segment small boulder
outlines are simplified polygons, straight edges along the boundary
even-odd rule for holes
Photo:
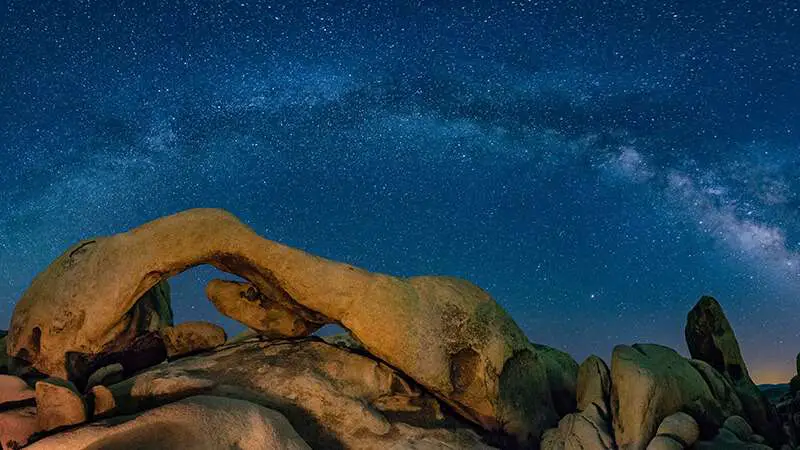
[[[116,407],[116,403],[113,394],[109,389],[109,388],[103,385],[95,385],[89,392],[89,396],[92,407],[92,417],[95,418],[109,415],[113,413]]]
[[[198,321],[186,322],[173,327],[166,327],[160,330],[161,336],[164,342],[166,349],[168,358],[173,359],[204,351],[210,350],[224,344],[227,338],[226,334],[223,328],[217,325],[206,322]]]
[[[740,440],[745,441],[749,441],[751,436],[753,435],[753,429],[743,417],[733,415],[727,418],[722,426],[735,434]]]
[[[80,424],[87,420],[86,406],[75,385],[68,381],[55,378],[51,378],[36,382],[35,390],[39,428],[43,430],[48,431],[63,427]]]
[[[657,431],[657,436],[667,436],[677,441],[687,448],[694,444],[698,440],[700,433],[699,426],[693,417],[683,412],[678,412],[665,418],[660,425]]]

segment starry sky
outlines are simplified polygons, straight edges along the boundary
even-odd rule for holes
[[[561,348],[580,360],[593,352],[607,359],[614,345],[654,341],[687,353],[682,333],[686,314],[703,293],[718,297],[733,325],[752,373],[758,382],[784,382],[791,377],[800,343],[800,18],[796,1],[745,1],[393,1],[385,0],[261,2],[47,1],[5,0],[0,8],[0,327],[6,327],[16,301],[34,276],[71,244],[83,238],[120,232],[152,219],[192,207],[227,208],[266,237],[327,257],[395,275],[440,274],[467,278],[489,291],[535,342]],[[203,296],[204,282],[220,273],[198,267],[171,280],[177,321],[208,319],[237,332],[235,323],[220,316]]]

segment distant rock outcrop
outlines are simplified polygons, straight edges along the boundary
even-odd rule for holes
[[[720,373],[729,379],[744,408],[744,415],[755,430],[775,446],[785,443],[786,438],[776,411],[750,377],[733,330],[720,305],[713,297],[703,296],[688,314],[685,332],[688,348],[693,358],[705,361]]]

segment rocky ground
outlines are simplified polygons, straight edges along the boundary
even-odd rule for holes
[[[3,448],[70,449],[471,449],[512,448],[557,450],[624,449],[795,449],[800,441],[800,376],[787,387],[772,386],[762,391],[751,380],[732,329],[716,299],[704,296],[688,314],[685,332],[691,359],[655,343],[616,346],[609,364],[594,355],[579,364],[563,352],[529,342],[520,329],[486,292],[466,281],[445,277],[397,278],[326,260],[260,237],[230,214],[217,210],[192,210],[154,221],[123,234],[84,241],[73,246],[36,277],[15,308],[0,365],[0,441]],[[248,326],[248,332],[230,339],[218,325],[202,322],[174,323],[167,278],[199,264],[211,264],[248,282],[214,280],[207,287],[207,296],[220,312]],[[329,322],[343,326],[347,334],[322,338],[312,334]]]

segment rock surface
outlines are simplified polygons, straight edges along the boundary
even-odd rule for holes
[[[82,423],[87,420],[87,411],[82,397],[73,384],[65,380],[51,378],[46,380],[38,381],[35,387],[38,423],[41,430],[48,431]]]
[[[119,418],[95,423],[45,438],[27,448],[34,449],[55,449],[72,450],[95,449],[120,449],[137,448],[153,450],[193,449],[202,450],[232,449],[249,450],[310,450],[309,446],[299,437],[283,415],[277,412],[246,401],[212,396],[194,396],[135,416]]]
[[[0,406],[8,409],[8,404],[14,404],[31,400],[35,397],[34,390],[22,379],[18,377],[10,375],[4,375],[0,374]]]
[[[698,422],[702,433],[712,436],[722,424],[725,418],[741,411],[728,411],[725,407],[730,402],[722,402],[715,397],[705,380],[689,361],[670,348],[652,344],[639,344],[632,346],[618,346],[613,350],[611,371],[612,385],[611,400],[615,440],[622,450],[643,450],[655,436],[659,425],[668,416],[681,411],[687,412]]]
[[[750,377],[733,330],[720,305],[713,297],[703,296],[688,314],[685,330],[686,340],[690,353],[694,359],[703,360],[729,379],[744,408],[744,415],[755,430],[776,447],[786,441],[776,410],[769,402]]]
[[[38,421],[36,408],[31,406],[0,412],[0,443],[3,450],[15,450],[23,447],[35,433],[41,431]]]
[[[9,354],[27,361],[43,373],[76,380],[87,377],[95,357],[125,349],[134,339],[129,311],[146,292],[165,279],[188,268],[205,263],[244,277],[271,301],[275,301],[303,319],[314,323],[337,322],[350,331],[370,353],[391,364],[437,395],[464,416],[490,430],[501,429],[517,437],[521,443],[537,441],[542,431],[556,423],[560,415],[574,408],[577,365],[568,355],[545,347],[532,345],[513,321],[487,293],[469,282],[447,277],[417,277],[406,279],[366,272],[349,265],[326,260],[263,238],[225,211],[200,208],[159,219],[125,233],[83,241],[69,249],[35,278],[15,308],[8,338]],[[72,363],[76,357],[82,364]]]
[[[425,441],[438,443],[439,447],[428,446],[419,448],[488,448],[472,428],[441,408],[438,400],[425,393],[386,365],[370,358],[327,344],[315,337],[297,340],[246,342],[221,348],[211,353],[177,360],[165,365],[158,366],[110,387],[119,414],[129,414],[198,394],[217,395],[251,401],[283,413],[303,439],[313,448],[374,449]]]
[[[201,321],[183,322],[176,326],[162,328],[160,332],[169,359],[177,358],[212,349],[222,345],[226,342],[227,338],[225,330],[221,327],[211,323]]]

